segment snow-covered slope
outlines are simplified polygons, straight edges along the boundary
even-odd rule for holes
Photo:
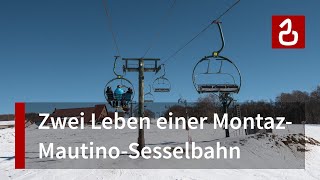
[[[0,131],[0,180],[13,179],[80,179],[155,179],[247,179],[291,179],[313,179],[317,180],[320,179],[320,146],[307,144],[306,160],[306,169],[208,169],[204,170],[198,169],[180,169],[164,170],[142,169],[118,169],[112,170],[98,169],[84,170],[86,169],[70,170],[49,169],[29,170],[14,170],[14,129],[4,129]],[[306,125],[306,135],[319,141],[320,141],[320,126],[314,125]],[[242,139],[245,137],[241,136],[239,137],[232,137],[232,139]],[[215,135],[220,139],[221,134],[217,133]],[[269,156],[261,157],[268,161]],[[254,140],[249,142],[250,143],[256,142]],[[211,138],[215,139],[217,138],[213,137]]]

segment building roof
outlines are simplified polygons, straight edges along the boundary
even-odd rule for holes
[[[64,109],[55,109],[55,110],[51,115],[51,117],[80,117],[80,113],[83,112],[84,114],[84,122],[87,123],[91,121],[92,117],[92,113],[95,113],[96,119],[99,118],[100,114],[102,113],[103,109],[107,109],[106,108],[104,104],[99,104],[101,105],[96,105],[93,107],[74,108]]]

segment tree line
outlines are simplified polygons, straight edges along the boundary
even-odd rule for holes
[[[275,98],[275,100],[263,101],[248,101],[239,103],[237,102],[232,103],[228,110],[228,115],[232,117],[238,116],[239,118],[246,117],[255,117],[259,114],[264,117],[286,117],[286,119],[294,124],[300,124],[304,123],[311,124],[320,124],[320,85],[316,89],[311,92],[305,92],[296,90],[289,93],[282,93]],[[169,107],[163,114],[167,119],[169,111],[174,113],[173,117],[178,117],[191,116],[199,118],[201,116],[209,117],[208,122],[211,123],[213,122],[213,114],[215,113],[222,114],[223,112],[219,98],[215,95],[211,94],[200,98],[194,103],[190,103],[186,106],[181,104],[176,104]]]

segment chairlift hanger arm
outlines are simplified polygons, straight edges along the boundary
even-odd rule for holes
[[[113,73],[117,76],[115,77],[121,78],[124,76],[119,74],[116,72],[116,65],[117,61],[120,56],[116,55],[117,56],[113,56],[115,57],[114,62]]]
[[[156,69],[155,75],[156,74],[161,70],[161,65],[159,65]]]
[[[221,41],[221,48],[217,51],[213,53],[215,54],[213,55],[218,56],[223,49],[225,45],[225,42],[223,33],[221,24],[222,22],[218,20],[213,21],[214,24],[217,24],[219,30]]]
[[[166,73],[165,66],[165,64],[161,64],[157,67],[156,71],[156,75],[162,68],[163,66],[163,75],[159,76],[161,77],[165,77]]]
[[[151,91],[152,93],[152,89],[150,83],[149,85],[149,91],[145,94],[152,94]]]

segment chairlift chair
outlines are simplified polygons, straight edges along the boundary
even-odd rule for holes
[[[115,99],[114,94],[114,93],[107,92],[109,86],[110,87],[115,87],[111,85],[113,84],[120,85],[124,92],[127,92],[129,88],[131,88],[133,93],[132,93],[131,97],[128,97],[124,100],[129,101],[133,100],[134,96],[134,88],[131,82],[127,79],[121,76],[118,76],[118,77],[111,79],[106,85],[104,90],[105,94],[105,97],[107,101],[111,100],[111,101]],[[112,90],[114,90],[113,88]]]
[[[222,44],[221,48],[217,51],[213,52],[211,56],[206,56],[200,60],[198,62],[195,66],[193,70],[192,77],[193,84],[196,90],[199,94],[204,93],[215,93],[219,94],[224,93],[230,94],[233,93],[237,93],[240,91],[242,78],[241,79],[241,74],[237,66],[231,60],[226,57],[220,55],[220,53],[224,47],[224,38],[220,24],[220,22],[215,22],[218,26],[220,33]],[[217,70],[212,72],[211,62],[216,63]],[[205,82],[200,82],[199,78],[206,77],[212,77]],[[228,80],[224,82],[219,82],[215,80],[220,78],[223,77]],[[206,70],[202,70],[201,72],[198,72],[202,65],[206,66]]]
[[[207,56],[199,61],[194,68],[192,76],[193,83],[195,88],[199,94],[204,93],[238,93],[240,89],[241,85],[241,75],[239,70],[235,64],[232,61],[225,57],[219,56],[219,58],[212,56]],[[214,80],[214,78],[213,78],[205,83],[203,82],[199,82],[197,79],[205,76],[210,77],[223,77],[229,80],[223,82],[219,82]],[[213,61],[219,61],[220,67],[218,71],[212,72],[210,70],[209,64]],[[206,71],[204,72],[197,73],[197,71],[201,64],[205,64],[203,63],[208,63],[208,67]],[[227,64],[227,62],[232,69],[230,69],[224,70],[222,64]],[[230,71],[232,72],[227,72]]]
[[[153,88],[154,92],[170,92],[171,88],[171,86],[170,82],[167,78],[163,77],[159,77],[155,79],[153,84]]]
[[[116,76],[116,77],[107,82],[104,89],[104,94],[105,98],[110,105],[115,108],[122,109],[127,109],[127,105],[132,101],[134,97],[135,91],[133,84],[127,79],[122,76],[124,75],[120,75],[115,72],[115,65],[114,66],[114,73]],[[119,85],[122,90],[123,88],[124,94],[117,98],[114,92],[115,88]],[[132,91],[132,93],[126,93],[130,88]],[[116,59],[117,61],[118,56],[115,57],[115,62],[114,64],[116,64]]]
[[[159,70],[160,70],[162,65],[164,74],[159,77],[155,79],[152,85],[154,93],[155,92],[170,92],[171,88],[171,84],[170,82],[165,76],[166,73],[164,64],[161,64]]]
[[[154,97],[152,93],[151,92],[151,85],[149,85],[150,91],[149,89],[149,93],[148,91],[144,96],[144,102],[147,103],[153,103],[154,101]]]

